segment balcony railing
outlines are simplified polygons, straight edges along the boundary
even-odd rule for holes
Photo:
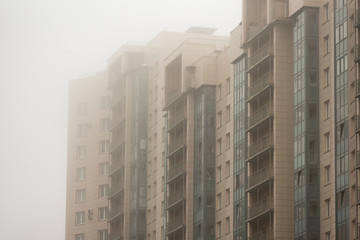
[[[264,17],[257,22],[253,22],[249,24],[247,32],[248,36],[247,38],[248,40],[250,39],[259,33],[266,25],[266,17]]]
[[[182,199],[183,199],[184,193],[182,189],[180,190],[179,190],[170,194],[170,192],[167,200],[168,200],[168,206],[170,206],[175,203]]]
[[[178,88],[172,89],[169,90],[169,93],[167,93],[166,98],[166,105],[169,105],[171,103],[177,98],[181,96],[181,91],[179,86]]]
[[[177,217],[170,220],[169,218],[169,221],[167,225],[167,233],[169,233],[178,228],[182,226],[183,224],[184,226],[184,217],[181,215],[177,216],[175,216]]]
[[[122,191],[123,191],[123,184],[118,183],[118,184],[115,185],[110,188],[110,195],[108,196],[112,197],[118,193]]]
[[[268,56],[271,55],[273,50],[272,51],[273,46],[272,42],[269,42],[265,44],[256,51],[253,53],[251,55],[248,59],[248,70],[253,67],[257,64],[263,59]]]
[[[112,175],[114,172],[122,167],[124,167],[124,162],[123,160],[119,160],[114,162],[113,161],[110,165],[109,170],[110,175]]]
[[[271,78],[271,74],[268,73],[257,80],[248,87],[248,98],[250,98],[256,95],[262,91],[273,83]]]
[[[110,122],[110,129],[113,130],[113,129],[124,121],[125,121],[125,120],[124,116],[123,116],[119,114],[116,115],[118,116],[113,116],[113,117]]]
[[[269,166],[262,169],[248,177],[248,188],[250,188],[262,182],[267,179],[269,179],[273,177],[273,168]]]
[[[184,145],[184,136],[182,135],[180,136],[179,136],[174,140],[170,142],[168,147],[169,153],[169,154],[171,153],[183,145]]]
[[[173,128],[175,126],[182,121],[185,120],[185,115],[183,110],[181,110],[177,112],[169,118],[169,129]]]
[[[176,164],[178,165],[171,166],[168,171],[168,178],[171,179],[181,173],[184,172],[184,168],[183,164]]]
[[[122,235],[123,234],[117,233],[111,233],[111,232],[110,230],[109,236],[109,240],[123,240],[124,239]]]
[[[124,94],[119,93],[119,94],[111,99],[111,105],[112,109],[115,105],[119,104],[123,105],[125,102],[125,98]]]
[[[355,11],[355,15],[354,13],[355,16],[354,27],[356,27],[356,28],[360,27],[360,10],[358,9],[356,10]]]
[[[250,145],[248,148],[248,156],[251,157],[268,148],[272,146],[273,143],[272,136],[268,135],[269,136],[264,137]]]
[[[250,240],[273,240],[273,234],[271,228],[267,228],[263,230],[262,230],[259,232],[255,234],[248,238]]]
[[[273,207],[272,201],[270,198],[266,198],[254,204],[253,204],[249,207],[248,208],[248,219],[255,217],[264,213],[272,209]]]
[[[254,113],[248,118],[249,125],[248,128],[250,128],[257,124],[264,119],[273,114],[273,111],[272,104],[268,104],[262,107]]]
[[[112,152],[119,147],[125,144],[125,142],[120,140],[121,141],[115,141],[117,142],[111,141],[110,146],[110,152]]]
[[[110,220],[115,217],[120,215],[124,213],[124,205],[121,205],[117,206],[113,208],[109,211],[110,216]]]

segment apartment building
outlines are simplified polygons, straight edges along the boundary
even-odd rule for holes
[[[107,88],[107,74],[104,72],[95,75],[71,81],[69,87],[68,139],[67,185],[66,210],[66,239],[73,240],[95,239],[104,240],[108,239],[107,223],[108,217],[108,200],[109,188],[108,184],[109,162],[110,100]]]

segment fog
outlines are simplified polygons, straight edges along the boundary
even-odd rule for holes
[[[65,205],[67,133],[67,99],[68,81],[89,74],[104,70],[108,58],[122,45],[129,41],[148,42],[160,31],[166,28],[173,31],[184,31],[191,25],[219,28],[216,34],[229,35],[230,31],[238,25],[241,19],[241,0],[183,0],[179,1],[163,0],[147,1],[143,0],[119,1],[111,0],[94,1],[88,0],[63,0],[59,1],[45,0],[0,0],[0,144],[0,225],[1,239],[21,240],[42,239],[62,240],[65,236]]]

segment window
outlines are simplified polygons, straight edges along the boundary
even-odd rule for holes
[[[76,234],[75,236],[75,240],[85,240],[85,234],[83,233],[79,234]]]
[[[221,221],[219,221],[216,223],[216,227],[217,237],[221,237]]]
[[[100,153],[108,153],[109,151],[109,141],[107,140],[103,141],[100,141]]]
[[[324,102],[324,119],[328,119],[330,116],[330,100],[328,100]]]
[[[156,206],[153,206],[153,210],[152,215],[153,213],[152,217],[152,220],[155,221],[156,219]]]
[[[100,131],[108,131],[110,128],[110,119],[106,118],[102,119],[100,119]]]
[[[104,198],[108,197],[109,193],[109,188],[108,184],[102,184],[104,185],[99,185],[99,196],[100,198]]]
[[[326,218],[331,216],[331,212],[330,199],[326,199],[325,202],[325,208],[326,206],[325,213],[326,215],[325,216]]]
[[[155,197],[157,194],[157,183],[158,182],[154,181],[153,186],[153,196]]]
[[[331,183],[330,182],[330,165],[329,165],[324,168],[325,170],[325,184]]]
[[[222,125],[222,111],[219,111],[217,114],[217,127],[221,127]]]
[[[225,199],[226,203],[225,201],[226,206],[230,205],[230,189],[228,189],[230,188],[226,189],[226,197]]]
[[[107,230],[102,230],[98,231],[98,240],[108,240],[108,234]]]
[[[229,105],[227,106],[226,107],[226,122],[229,122],[231,118],[230,111],[230,105]]]
[[[110,107],[110,97],[108,96],[102,96],[100,100],[100,109],[102,110],[109,109]]]
[[[77,168],[76,171],[76,180],[79,181],[85,180],[86,176],[86,168],[84,167],[80,168]]]
[[[226,136],[226,149],[230,149],[230,133],[227,133]]]
[[[325,235],[325,240],[331,240],[331,232],[329,231],[330,232],[326,232]]]
[[[324,136],[325,140],[325,152],[331,151],[330,150],[330,134],[328,131],[327,134],[326,132]]]
[[[225,177],[227,177],[225,178],[230,177],[230,160],[227,161],[225,167],[226,165],[225,173]]]
[[[109,173],[109,163],[107,162],[103,163],[100,163],[99,166],[99,175],[102,176],[107,176]]]
[[[75,215],[75,221],[76,225],[86,224],[85,223],[85,211],[79,211],[81,212],[76,212]]]
[[[218,92],[217,90],[218,94],[218,99],[217,97],[218,100],[222,98],[222,84],[219,84],[217,87]]]
[[[221,138],[217,140],[217,155],[221,154],[222,152],[222,139]]]
[[[81,103],[79,103],[78,106],[78,116],[83,116],[87,114],[87,103],[83,102]]]
[[[217,167],[216,176],[217,182],[218,182],[222,180],[222,173],[221,168],[223,167],[219,166]]]
[[[330,85],[330,81],[329,77],[330,79],[329,72],[329,68],[326,68],[324,71],[324,87],[326,87]]]
[[[325,55],[329,53],[329,35],[328,35],[324,37],[324,55]]]
[[[103,208],[99,208],[99,220],[107,220],[108,218],[108,208],[106,207],[101,207]]]
[[[230,217],[226,217],[225,220],[225,227],[226,231],[225,234],[231,233],[230,232]]]
[[[216,200],[217,208],[216,209],[218,210],[222,208],[222,194],[220,193],[218,194],[217,195],[217,202]]]
[[[77,147],[77,158],[80,159],[86,158],[86,146],[81,146]]]
[[[79,124],[77,127],[77,137],[82,137],[87,136],[87,124]]]
[[[86,190],[84,189],[80,189],[82,190],[76,190],[76,203],[82,203],[86,201]]]
[[[231,87],[230,83],[231,85],[230,78],[227,78],[226,81],[226,86],[227,94],[230,93]]]
[[[329,3],[328,3],[323,6],[324,18],[324,22],[330,21],[329,20]]]

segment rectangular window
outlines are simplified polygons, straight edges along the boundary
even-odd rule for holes
[[[222,125],[222,111],[219,111],[217,114],[217,128],[221,127]]]
[[[76,203],[82,203],[86,201],[86,190],[84,189],[79,189],[81,190],[76,190]]]
[[[99,196],[100,198],[104,198],[108,197],[109,193],[109,188],[108,184],[102,184],[104,185],[99,185]]]
[[[217,99],[218,100],[222,98],[222,84],[219,84],[217,87],[218,96]]]
[[[103,162],[105,163],[100,163],[99,166],[99,175],[102,176],[107,176],[109,173],[109,163],[107,162]]]
[[[109,109],[110,107],[110,97],[108,96],[102,96],[100,100],[100,109],[102,110]]]
[[[324,49],[324,55],[328,54],[329,52],[329,35],[328,35],[324,37],[324,47],[323,45]]]
[[[330,182],[330,165],[329,165],[325,167],[325,184],[331,183]]]
[[[226,149],[230,149],[230,133],[227,133],[226,136]]]
[[[87,136],[87,124],[79,124],[77,127],[77,137],[82,137]]]
[[[109,141],[107,140],[103,141],[100,141],[100,153],[108,153],[109,151]]]
[[[324,71],[324,87],[326,87],[330,85],[330,81],[329,77],[330,79],[329,72],[329,68],[326,68]]]
[[[84,167],[80,168],[77,168],[76,171],[76,180],[78,181],[82,181],[86,179],[86,168]]]
[[[227,106],[226,107],[226,122],[229,122],[231,118],[230,109],[230,105],[229,105]]]
[[[330,150],[330,134],[328,131],[324,136],[325,140],[324,138],[325,142],[325,152],[331,151]]]
[[[331,216],[331,212],[330,199],[326,199],[325,202],[325,209],[326,207],[325,211],[326,217],[325,215],[326,218]]]
[[[86,146],[81,146],[77,147],[77,159],[81,159],[86,158]]]
[[[226,200],[225,198],[226,203],[225,201],[226,206],[230,205],[230,189],[228,189],[230,188],[226,189]]]
[[[221,154],[222,152],[222,139],[221,138],[217,140],[217,155]]]
[[[79,211],[81,212],[76,212],[75,215],[75,221],[76,225],[86,224],[85,223],[85,211]]]
[[[222,208],[222,195],[220,192],[218,195],[217,193],[217,198],[216,202],[217,208],[216,209],[218,210]]]
[[[87,114],[87,103],[83,102],[81,103],[79,103],[78,106],[78,116],[83,116]]]
[[[79,234],[76,234],[75,236],[75,240],[85,240],[85,234],[83,233]]]
[[[217,168],[216,174],[216,178],[217,182],[218,182],[222,180],[222,168],[223,167],[219,166]]]
[[[328,100],[324,102],[324,119],[328,119],[330,116],[330,100]]]
[[[324,18],[324,22],[330,21],[329,20],[329,3],[328,3],[323,6]]]
[[[106,207],[101,207],[103,208],[99,208],[99,220],[107,220],[108,218],[108,208]]]
[[[102,119],[100,119],[100,131],[108,131],[110,128],[110,119],[106,118]]]
[[[98,233],[98,240],[108,240],[108,234],[107,230],[99,230]]]
[[[216,235],[218,238],[221,237],[221,221],[218,221],[216,224],[216,232],[217,234]]]
[[[227,78],[226,80],[226,84],[227,94],[230,93],[231,89],[231,84],[230,86],[231,83],[230,78]]]
[[[227,175],[224,177],[227,177],[225,178],[230,177],[230,161],[229,159],[226,163],[226,171],[225,169],[226,173],[225,174]]]
[[[225,234],[231,233],[230,232],[230,217],[226,217],[225,222],[225,228],[226,230]]]

